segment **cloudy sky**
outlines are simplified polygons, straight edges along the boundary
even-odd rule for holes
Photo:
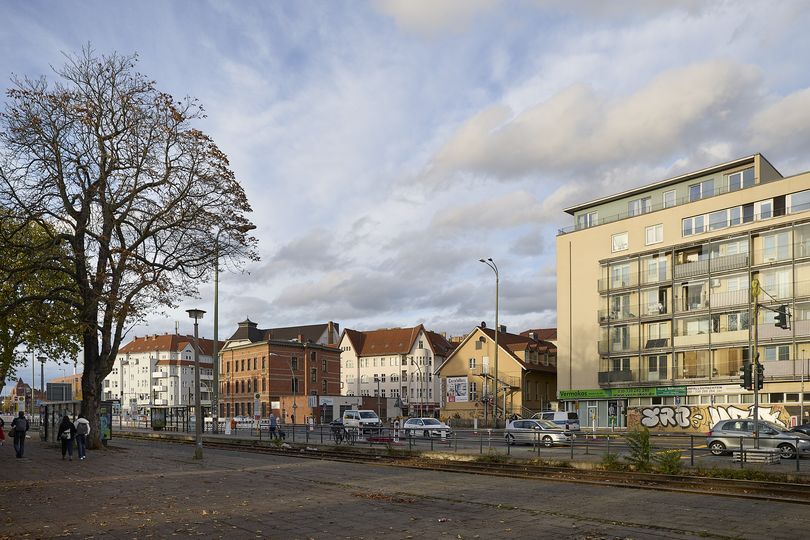
[[[0,2],[0,84],[4,89],[11,74],[50,75],[50,66],[62,64],[61,51],[76,52],[89,41],[99,52],[139,53],[139,68],[168,93],[199,97],[209,115],[200,125],[226,152],[252,203],[262,261],[220,277],[221,335],[227,337],[246,315],[264,327],[335,321],[346,327],[363,329],[421,324],[457,335],[494,316],[494,274],[477,259],[493,257],[501,273],[501,321],[512,330],[555,325],[555,234],[572,220],[561,209],[567,205],[760,151],[785,175],[810,169],[810,73],[806,60],[810,45],[809,2],[581,1],[572,6],[563,0],[179,1],[124,1]],[[191,329],[184,312],[153,316],[132,334]],[[198,306],[212,312],[212,286],[202,286],[200,299],[182,301],[183,308]],[[200,333],[212,336],[211,318],[205,320]]]

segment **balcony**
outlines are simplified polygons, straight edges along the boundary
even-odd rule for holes
[[[168,406],[168,400],[164,399],[155,399],[154,401],[154,405],[159,406]]]
[[[159,379],[167,377],[168,375],[163,372],[159,371],[156,371],[151,373],[151,377],[155,379]]]
[[[636,337],[626,342],[616,342],[609,340],[600,340],[598,343],[598,351],[600,354],[621,353],[637,352],[639,347],[637,337]]]
[[[655,317],[663,315],[668,315],[670,312],[667,305],[660,302],[655,302],[657,303],[643,304],[641,306],[641,317]]]
[[[710,298],[710,304],[713,309],[734,306],[747,306],[749,301],[750,293],[748,288],[740,290],[715,293],[711,293]]]
[[[153,385],[152,389],[156,392],[166,392],[168,391],[168,387],[165,385]]]
[[[622,371],[608,371],[598,372],[598,384],[603,385],[614,383],[634,382],[633,371],[627,370]]]
[[[598,313],[599,324],[605,324],[617,321],[623,321],[636,319],[637,315],[627,310],[613,311],[615,310],[599,310]]]
[[[619,276],[615,276],[604,278],[600,278],[598,281],[598,292],[604,292],[639,286],[639,276],[636,272]]]

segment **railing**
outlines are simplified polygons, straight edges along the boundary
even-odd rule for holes
[[[607,384],[619,382],[632,382],[634,379],[632,370],[624,370],[622,371],[606,371],[598,372],[598,380],[599,384]]]
[[[630,273],[619,277],[613,276],[598,279],[598,288],[599,292],[605,292],[609,290],[616,290],[625,288],[638,286],[639,282],[639,275],[636,271],[635,273]]]

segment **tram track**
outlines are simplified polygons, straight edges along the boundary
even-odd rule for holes
[[[523,479],[605,486],[722,496],[810,505],[810,484],[783,482],[719,478],[684,475],[673,475],[552,466],[532,463],[479,461],[474,459],[438,459],[428,456],[412,456],[381,452],[358,447],[341,447],[341,450],[303,445],[286,448],[269,443],[251,440],[229,440],[210,438],[205,441],[206,447],[211,448],[277,455],[281,456],[355,463],[364,463],[415,469],[465,474],[476,474]],[[190,436],[164,433],[159,435],[130,432],[119,432],[119,436],[132,439],[153,441],[157,440],[185,444],[194,444],[194,438]]]

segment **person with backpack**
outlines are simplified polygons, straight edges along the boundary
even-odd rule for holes
[[[18,416],[12,422],[12,430],[14,434],[14,446],[16,454],[16,458],[23,458],[26,433],[30,427],[23,411],[20,411]]]
[[[67,415],[64,415],[58,428],[59,438],[61,442],[62,459],[64,460],[66,453],[69,455],[69,460],[72,461],[73,447],[73,442],[76,435],[76,428]]]
[[[86,457],[86,453],[87,437],[90,432],[90,423],[81,413],[75,423],[76,429],[76,440],[79,458],[79,460],[84,460]]]

